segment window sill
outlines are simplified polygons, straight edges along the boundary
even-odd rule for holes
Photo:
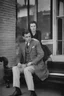
[[[52,44],[53,44],[53,40],[51,39],[47,40],[41,40],[41,42],[43,45]]]

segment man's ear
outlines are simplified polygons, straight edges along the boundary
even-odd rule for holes
[[[23,39],[25,39],[25,37],[23,35]]]

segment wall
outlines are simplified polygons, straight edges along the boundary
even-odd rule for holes
[[[0,57],[3,56],[7,57],[9,61],[9,66],[10,66],[14,65],[15,51],[15,40],[16,26],[16,0],[0,0]]]

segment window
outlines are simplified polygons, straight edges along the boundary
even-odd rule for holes
[[[52,29],[52,25],[51,12],[52,12],[51,9],[51,0],[38,0],[38,27],[40,31],[41,29],[42,36],[42,40],[45,40],[52,39],[52,30],[51,27]]]
[[[29,28],[29,22],[34,20],[37,21],[38,29],[41,30],[42,35],[41,39],[45,40],[52,39],[52,6],[51,8],[52,4],[51,6],[51,0],[17,0],[17,32],[18,30],[17,34],[22,33],[20,32],[19,31],[24,28]]]
[[[21,32],[25,29],[29,28],[29,22],[33,20],[37,21],[37,10],[36,5],[37,7],[36,1],[38,0],[17,0],[17,24],[16,37],[21,34]]]
[[[64,54],[64,26],[63,28],[64,24],[64,0],[57,0],[56,5],[57,5],[56,10],[57,13],[56,13],[57,27],[57,54],[62,55],[60,54]]]

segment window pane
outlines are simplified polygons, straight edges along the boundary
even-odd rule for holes
[[[36,0],[29,0],[30,2],[29,1],[30,5],[29,14],[30,15],[29,18],[30,20],[28,21],[34,21],[32,20],[37,21],[37,11],[36,7],[37,5],[36,4]]]
[[[23,6],[25,2],[24,1],[26,0],[17,0],[17,3],[21,5],[22,6]]]
[[[30,0],[30,5],[35,5],[35,0]]]
[[[17,0],[17,24],[16,37],[21,35],[19,34],[22,34],[22,32],[26,27],[27,29],[28,23],[27,24],[28,20],[27,7],[27,0]]]
[[[57,18],[57,27],[58,25],[57,32],[57,54],[64,54],[64,18]]]
[[[52,38],[51,33],[52,35],[51,28],[51,5],[50,1],[52,0],[38,0],[38,29],[41,30],[42,36],[43,41],[44,40],[47,39],[51,39]]]
[[[62,53],[62,41],[57,41],[58,46],[57,50],[57,54],[61,55]]]

